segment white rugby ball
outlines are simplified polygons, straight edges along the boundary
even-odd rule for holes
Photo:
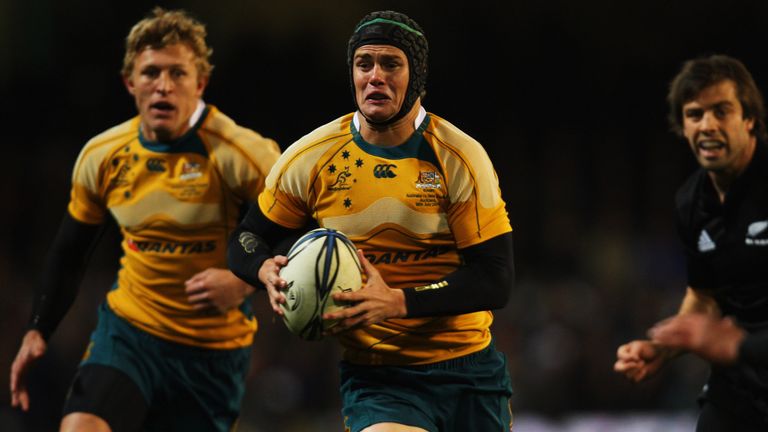
[[[340,231],[326,228],[319,228],[310,231],[295,242],[288,253],[288,264],[280,270],[280,276],[288,283],[284,292],[287,302],[281,305],[284,321],[289,330],[304,339],[311,340],[322,340],[322,333],[338,323],[335,321],[326,321],[322,319],[322,314],[336,311],[350,305],[346,303],[336,303],[331,296],[336,292],[351,292],[362,288],[362,269],[356,251],[355,245]]]

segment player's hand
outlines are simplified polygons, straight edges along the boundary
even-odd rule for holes
[[[390,288],[378,271],[365,257],[362,251],[357,250],[358,256],[368,280],[362,289],[347,293],[333,293],[333,299],[338,302],[348,302],[354,305],[336,312],[323,315],[324,320],[340,320],[338,324],[328,330],[328,334],[336,334],[354,328],[369,326],[390,318],[404,317],[407,313],[403,290]]]
[[[270,304],[274,312],[280,316],[284,315],[280,305],[286,303],[286,297],[282,291],[286,289],[287,283],[284,279],[279,276],[280,269],[288,264],[288,258],[282,255],[278,255],[266,260],[259,269],[258,276],[259,280],[263,283],[268,293]]]
[[[24,337],[21,346],[11,367],[10,380],[11,406],[20,408],[25,412],[29,410],[30,400],[26,382],[26,375],[30,366],[44,354],[47,348],[47,344],[39,331],[35,330],[28,330]]]
[[[240,279],[229,270],[213,268],[209,268],[196,274],[185,282],[185,292],[189,301],[194,309],[200,311],[209,311],[221,313],[225,313],[231,309],[238,307],[255,289],[250,285]]]
[[[668,357],[668,353],[665,348],[658,346],[647,340],[635,340],[619,347],[617,351],[617,360],[614,365],[614,371],[622,374],[634,382],[639,382],[655,374],[666,361]]]
[[[667,347],[691,351],[706,360],[723,364],[733,363],[737,360],[740,344],[746,335],[745,331],[736,325],[731,318],[721,318],[710,315],[698,313],[678,315],[658,323],[648,333],[654,343]]]

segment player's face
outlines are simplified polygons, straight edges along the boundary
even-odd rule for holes
[[[364,45],[357,49],[354,54],[352,67],[356,101],[359,109],[366,118],[379,122],[387,120],[398,113],[405,99],[408,87],[409,73],[409,67],[406,55],[401,49],[388,45]]]
[[[194,53],[187,45],[179,43],[156,49],[149,47],[140,52],[135,58],[132,74],[124,80],[127,88],[134,97],[141,118],[142,132],[147,139],[155,141],[168,141],[178,138],[190,128],[189,120],[194,111],[208,81],[198,76]]]
[[[743,107],[738,99],[735,83],[730,80],[725,80],[705,88],[692,100],[683,105],[683,132],[692,149],[697,160],[702,167],[713,172],[740,173],[749,162],[755,147],[755,138],[750,133],[754,126],[754,120],[743,118]]]

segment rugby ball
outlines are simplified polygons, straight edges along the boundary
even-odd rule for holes
[[[295,242],[287,254],[288,262],[280,271],[280,275],[287,283],[284,293],[287,301],[281,305],[284,322],[290,331],[307,340],[322,340],[322,333],[338,323],[335,321],[326,321],[321,318],[323,314],[346,308],[350,304],[334,302],[332,293],[356,291],[362,287],[362,268],[357,255],[355,245],[339,230],[319,228],[308,232]]]

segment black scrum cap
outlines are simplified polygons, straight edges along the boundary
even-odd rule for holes
[[[400,49],[405,53],[409,63],[409,84],[404,103],[397,115],[383,123],[390,124],[401,118],[410,111],[417,99],[424,96],[426,92],[428,45],[426,37],[420,26],[413,20],[404,14],[393,11],[377,11],[368,14],[359,21],[349,40],[347,54],[352,92],[355,98],[355,89],[352,74],[352,62],[355,50],[361,46],[375,44],[391,45]]]

